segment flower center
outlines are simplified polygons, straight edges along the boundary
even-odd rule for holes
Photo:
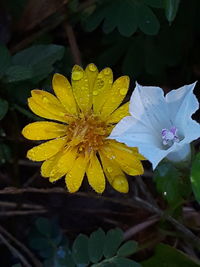
[[[97,151],[104,143],[105,138],[108,136],[109,132],[108,133],[108,128],[105,122],[103,122],[97,117],[93,115],[90,115],[85,117],[77,119],[70,124],[68,130],[68,141],[70,146],[78,146],[78,150],[88,152]]]
[[[180,140],[177,134],[177,130],[178,131],[176,127],[174,126],[169,129],[165,129],[167,128],[162,129],[162,141],[163,145],[171,147],[175,142],[179,142]]]

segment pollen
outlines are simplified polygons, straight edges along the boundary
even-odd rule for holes
[[[105,139],[108,135],[109,134],[107,124],[97,117],[98,116],[91,115],[85,116],[74,121],[70,124],[67,131],[68,141],[70,146],[77,146],[79,152],[84,152],[88,154],[89,154],[93,151],[97,151],[104,145]]]

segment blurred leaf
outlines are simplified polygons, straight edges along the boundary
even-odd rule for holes
[[[137,246],[138,248],[137,242],[131,240],[129,241],[128,241],[122,245],[119,249],[117,253],[117,255],[125,257],[131,255],[137,251]]]
[[[26,66],[17,65],[13,65],[8,68],[5,73],[6,81],[7,82],[17,82],[26,80],[30,79],[34,76],[32,68],[30,66],[24,67]]]
[[[42,250],[49,249],[50,246],[51,248],[51,242],[49,241],[50,240],[44,237],[33,237],[31,238],[29,243],[32,248],[38,250]]]
[[[73,244],[72,250],[73,256],[74,259],[77,264],[86,264],[86,266],[89,262],[88,247],[88,237],[86,235],[80,234],[76,239]]]
[[[170,24],[175,18],[179,7],[180,1],[181,0],[164,0],[165,2],[165,13],[166,17]]]
[[[182,199],[181,196],[180,190],[179,177],[180,175],[177,169],[170,163],[162,163],[164,164],[160,164],[156,169],[154,175],[154,181],[156,182],[156,186],[159,193],[161,193],[166,200],[171,204],[174,204],[178,202]]]
[[[20,264],[14,264],[16,265],[12,265],[12,267],[22,267],[22,265]]]
[[[48,237],[52,236],[51,235],[52,227],[48,219],[43,217],[41,217],[37,219],[35,224],[40,233]]]
[[[132,260],[124,258],[118,257],[117,256],[114,260],[114,264],[115,263],[117,267],[126,267],[124,266],[129,267],[140,267],[142,266],[138,263]]]
[[[13,68],[17,66],[21,66],[21,68],[25,68],[28,70],[26,71],[24,70],[25,74],[25,78],[22,79],[32,79],[34,83],[35,82],[38,82],[48,76],[53,70],[53,65],[54,63],[62,58],[64,54],[64,47],[62,46],[52,44],[50,45],[36,45],[19,52],[15,55],[13,56],[12,61],[14,65]]]
[[[0,165],[5,163],[9,161],[10,161],[11,157],[11,151],[9,146],[8,145],[1,142],[0,145]]]
[[[102,258],[103,254],[103,250],[105,239],[105,234],[103,230],[101,229],[96,230],[98,231],[93,232],[90,236],[88,245],[90,261],[94,263],[97,263]]]
[[[176,249],[168,245],[163,244],[159,244],[156,248],[155,255],[154,255],[149,259],[145,261],[142,262],[142,266],[145,267],[153,267],[157,266],[162,267],[187,267],[196,267],[200,266],[200,265],[196,263],[190,258],[185,254],[179,250]]]
[[[200,203],[200,152],[197,154],[196,154],[195,158],[192,163],[190,179],[192,185],[192,189],[196,200]]]
[[[8,67],[10,66],[11,62],[11,56],[9,51],[5,46],[1,45],[0,46],[0,60],[1,58],[0,63],[0,77],[2,77],[2,76]]]
[[[142,0],[144,4],[148,5],[152,7],[159,8],[163,8],[164,6],[163,0]]]
[[[5,100],[0,98],[0,120],[2,120],[6,114],[8,110],[8,102]]]
[[[104,251],[103,251],[105,258],[109,258],[115,255],[118,248],[122,242],[123,240],[123,233],[121,229],[117,228],[116,229],[112,229],[107,232],[104,247]]]

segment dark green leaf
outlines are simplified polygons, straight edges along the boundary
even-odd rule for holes
[[[33,71],[31,67],[30,66],[24,67],[26,66],[17,65],[13,65],[8,68],[5,73],[6,82],[17,82],[27,80],[32,78],[33,76]]]
[[[137,251],[137,242],[131,240],[129,241],[128,241],[122,245],[119,249],[117,253],[117,255],[125,257],[131,255]]]
[[[155,179],[157,189],[169,203],[174,204],[180,201],[181,199],[180,186],[179,181],[179,177],[180,175],[177,169],[170,163],[166,163],[159,165],[156,169],[154,175],[154,181]]]
[[[103,230],[102,229],[98,229],[98,230],[94,232],[90,235],[88,247],[89,249],[89,253],[90,261],[94,263],[96,263],[101,259],[103,255],[103,251],[105,239],[105,234]]]
[[[198,153],[195,158],[193,162],[192,161],[192,165],[190,179],[192,185],[192,189],[194,193],[194,195],[197,201],[200,203],[200,153]]]
[[[141,31],[148,35],[155,35],[159,32],[160,26],[160,24],[157,18],[153,12],[150,8],[144,5],[138,5],[137,8],[136,12],[137,16],[138,25]]]
[[[8,49],[5,46],[1,45],[0,46],[0,60],[1,58],[0,63],[0,77],[1,77],[9,66],[10,66],[11,62],[11,56]]]
[[[179,250],[164,244],[159,244],[156,248],[155,255],[149,259],[143,262],[142,261],[142,266],[145,267],[153,267],[157,266],[162,267],[196,267],[200,266],[199,264],[195,262],[185,254]]]
[[[152,7],[159,8],[163,8],[164,7],[164,3],[163,0],[142,0],[144,4],[148,5]]]
[[[115,263],[117,267],[140,267],[142,266],[138,263],[132,260],[124,258],[118,257],[114,259],[114,263]]]
[[[10,148],[7,144],[1,143],[0,144],[0,165],[5,163],[9,161],[11,158],[11,152]]]
[[[52,236],[51,235],[52,227],[50,222],[47,218],[41,217],[39,218],[38,218],[35,224],[39,232],[44,235],[48,237]]]
[[[105,257],[108,258],[113,257],[115,255],[118,248],[122,242],[123,238],[123,233],[121,229],[117,228],[116,229],[112,229],[107,232],[105,241],[104,250],[103,252]]]
[[[2,120],[6,114],[8,110],[8,102],[5,100],[0,98],[0,120]]]
[[[165,14],[167,19],[170,23],[175,19],[178,9],[180,2],[180,0],[165,0]]]
[[[50,241],[46,238],[41,237],[33,238],[35,237],[31,238],[29,243],[31,247],[37,250],[43,250],[48,249],[51,245]]]
[[[79,264],[88,264],[89,262],[88,245],[88,237],[86,235],[80,234],[76,239],[73,244],[72,251],[73,257],[76,263]]]

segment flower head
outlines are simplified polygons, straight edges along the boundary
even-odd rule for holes
[[[44,161],[41,167],[41,173],[43,177],[48,177],[51,182],[56,181],[65,175],[66,186],[70,192],[76,192],[80,187],[85,174],[86,173],[89,183],[94,190],[99,193],[103,192],[105,188],[105,175],[110,183],[118,192],[128,192],[128,183],[125,174],[134,175],[138,175],[143,173],[143,169],[141,161],[144,158],[138,153],[137,148],[130,148],[125,145],[114,140],[107,139],[115,124],[121,119],[128,114],[128,103],[119,107],[127,93],[129,85],[129,78],[126,76],[119,77],[113,84],[113,76],[111,68],[105,68],[100,73],[94,64],[89,64],[85,70],[75,64],[72,71],[71,83],[63,76],[59,74],[55,74],[53,78],[53,89],[56,96],[41,90],[34,90],[31,92],[32,96],[28,99],[28,104],[31,110],[36,114],[44,118],[59,122],[45,121],[34,122],[28,125],[23,129],[22,133],[27,139],[34,140],[50,140],[35,147],[29,150],[27,154],[28,158],[34,161]]]
[[[129,146],[138,147],[140,153],[146,157],[152,164],[154,169],[165,156],[172,161],[182,161],[187,159],[190,155],[190,143],[194,140],[200,137],[200,125],[190,117],[199,107],[197,99],[193,92],[196,83],[187,85],[175,90],[173,90],[164,96],[163,90],[159,87],[143,86],[137,84],[130,101],[130,112],[131,116],[124,117],[116,126],[113,130],[109,138],[122,142]]]

